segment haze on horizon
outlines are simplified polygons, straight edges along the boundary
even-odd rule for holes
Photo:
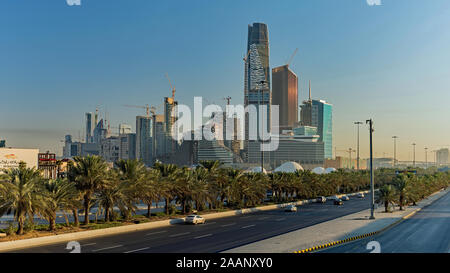
[[[2,64],[0,68],[0,139],[6,139],[7,146],[33,148],[54,152],[61,156],[64,136],[71,133],[75,139],[83,135],[84,112],[94,112],[98,105],[102,114],[107,111],[112,127],[124,122],[135,127],[135,116],[145,114],[139,109],[124,108],[123,104],[146,105],[158,105],[172,92],[164,73],[169,74],[177,89],[176,98],[180,104],[193,106],[193,96],[202,96],[210,102],[225,105],[223,97],[232,96],[232,104],[243,104],[244,56],[246,52],[247,25],[256,22],[266,23],[269,28],[271,68],[284,64],[297,47],[299,51],[289,67],[299,76],[299,102],[307,98],[308,79],[312,82],[313,98],[325,100],[333,105],[333,146],[337,147],[338,155],[347,156],[342,150],[356,149],[356,128],[353,122],[373,118],[375,128],[374,141],[375,157],[392,156],[393,148],[392,135],[398,135],[397,156],[399,160],[412,160],[412,142],[416,143],[416,160],[423,161],[425,157],[424,147],[434,150],[450,144],[450,19],[450,0],[383,0],[381,5],[369,6],[365,0],[344,1],[326,0],[311,1],[287,0],[283,1],[251,0],[237,2],[200,0],[196,1],[103,1],[83,0],[81,6],[69,6],[63,1],[9,1],[3,3],[0,13],[0,59]],[[368,129],[364,124],[361,128],[361,157],[368,157]],[[432,161],[433,156],[429,152],[427,160]]]

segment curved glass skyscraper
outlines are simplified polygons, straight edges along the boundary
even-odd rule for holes
[[[268,114],[266,126],[263,131],[270,131],[270,108],[272,97],[270,87],[269,47],[268,29],[266,24],[260,23],[254,23],[253,25],[249,25],[248,30],[247,57],[245,64],[244,89],[244,106],[252,104],[259,110],[258,105],[267,105],[268,109],[267,116]],[[249,122],[248,115],[246,115],[245,122],[245,143],[247,148],[247,142],[249,139]]]

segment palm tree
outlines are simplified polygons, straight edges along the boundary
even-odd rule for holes
[[[146,178],[147,174],[147,169],[145,165],[142,161],[136,160],[119,160],[116,164],[116,168],[112,179],[117,179],[121,182],[116,186],[119,187],[122,197],[118,199],[118,205],[124,218],[128,220],[133,212],[137,209],[135,204],[140,200],[140,189],[141,185]]]
[[[169,215],[169,205],[173,200],[176,196],[175,191],[176,182],[179,177],[179,170],[177,166],[173,164],[164,164],[156,162],[154,166],[160,173],[161,178],[158,182],[158,186],[160,190],[161,195],[165,201],[165,206],[166,214]]]
[[[83,197],[83,203],[85,219],[84,220],[84,224],[87,225],[89,224],[89,215],[91,203],[93,196],[95,192],[102,188],[106,180],[107,164],[102,157],[93,155],[95,156],[77,157],[74,158],[74,166],[70,168],[69,173],[69,179],[75,183],[77,189],[82,193]]]
[[[160,173],[158,170],[152,169],[147,171],[145,178],[139,183],[138,188],[138,193],[140,200],[142,200],[147,206],[147,217],[150,218],[151,216],[151,207],[154,201],[155,202],[156,202],[160,199],[159,190],[156,183],[160,180]]]
[[[56,224],[56,215],[57,211],[66,209],[71,207],[71,203],[73,199],[77,197],[77,191],[75,185],[67,180],[63,179],[57,179],[55,180],[49,180],[45,181],[42,185],[41,193],[44,198],[45,204],[44,208],[43,213],[48,220],[49,224],[49,230],[54,232]]]
[[[403,206],[405,202],[405,198],[407,194],[407,192],[409,181],[410,180],[408,176],[403,174],[401,174],[394,178],[392,182],[398,193],[398,204],[400,208],[400,210],[403,210]]]
[[[24,164],[22,164],[18,168],[6,170],[4,177],[0,182],[0,202],[0,217],[6,213],[14,213],[14,218],[18,223],[17,235],[22,235],[24,231],[24,224],[27,216],[31,219],[33,219],[34,214],[40,212],[44,206],[44,202],[39,190],[39,184],[42,179],[40,172],[34,168],[26,168]]]
[[[389,212],[389,204],[394,202],[396,198],[395,191],[395,189],[391,186],[393,185],[386,185],[388,184],[384,185],[379,189],[378,200],[377,198],[377,203],[384,203],[385,208],[385,212]]]

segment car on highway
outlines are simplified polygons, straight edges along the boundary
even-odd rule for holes
[[[327,199],[325,198],[327,197],[321,196],[317,198],[316,201],[316,202],[321,203],[325,203]]]
[[[345,195],[340,198],[344,201],[349,201],[349,197],[346,195]]]
[[[297,212],[297,207],[294,205],[289,205],[285,207],[285,211],[288,212]]]
[[[342,199],[338,199],[340,198],[334,200],[334,205],[343,205],[343,203]]]
[[[358,193],[357,196],[359,198],[364,198],[364,196],[365,198],[364,193]]]
[[[199,215],[188,215],[185,219],[185,223],[192,224],[205,224],[206,219]]]

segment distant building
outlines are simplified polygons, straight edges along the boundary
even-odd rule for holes
[[[55,153],[46,152],[48,153],[39,153],[38,156],[38,168],[41,172],[42,174],[45,179],[54,179],[58,178],[58,166]]]
[[[129,134],[132,133],[132,129],[131,125],[125,124],[119,124],[119,135],[125,134]]]
[[[279,105],[279,126],[280,130],[291,129],[295,126],[298,121],[298,78],[296,74],[290,69],[288,65],[284,65],[272,69],[272,105]]]
[[[147,166],[151,166],[153,161],[152,157],[152,122],[150,117],[144,116],[137,116],[136,119],[136,158],[142,160]]]
[[[6,147],[6,140],[0,140],[0,148],[2,148]]]
[[[303,102],[301,106],[301,119],[300,124],[303,126],[308,126],[317,127],[317,134],[321,136],[319,141],[324,142],[324,146],[325,152],[324,156],[329,159],[332,158],[332,105],[323,100],[315,100],[311,99],[311,85],[309,88],[309,100]]]
[[[436,152],[436,160],[437,164],[440,164],[445,165],[449,163],[449,149],[445,148],[446,149],[441,149],[437,151]]]
[[[120,144],[120,138],[116,136],[112,136],[102,140],[102,141],[100,145],[100,156],[101,156],[108,162],[116,162],[119,160]]]
[[[357,159],[352,159],[349,158],[338,156],[337,155],[335,159],[325,159],[325,162],[324,167],[327,168],[332,168],[339,169],[343,168],[352,169],[357,169]],[[360,169],[363,170],[367,169],[367,160],[363,159],[360,159]]]
[[[324,143],[319,141],[319,136],[314,136],[286,135],[272,136],[272,141],[275,141],[278,137],[279,145],[277,150],[264,152],[264,163],[266,169],[275,168],[286,162],[290,161],[298,163],[307,169],[311,169],[319,166],[323,166],[324,162]],[[258,141],[249,141],[248,158],[248,163],[261,164],[261,151],[260,147],[261,143]]]
[[[136,134],[132,133],[126,133],[128,134],[123,134],[119,135],[120,141],[119,158],[122,159],[127,160],[132,159],[136,159]]]
[[[85,114],[86,118],[86,128],[85,126],[86,133],[85,142],[88,143],[92,143],[92,126],[92,112],[91,114],[90,112]]]
[[[205,160],[219,161],[225,165],[230,166],[234,161],[234,155],[232,151],[224,146],[219,144],[217,140],[203,140],[198,140],[197,154],[197,158],[198,162]]]
[[[300,126],[298,127],[293,129],[293,133],[296,135],[302,135],[309,136],[318,135],[317,131],[317,127],[307,126]]]

